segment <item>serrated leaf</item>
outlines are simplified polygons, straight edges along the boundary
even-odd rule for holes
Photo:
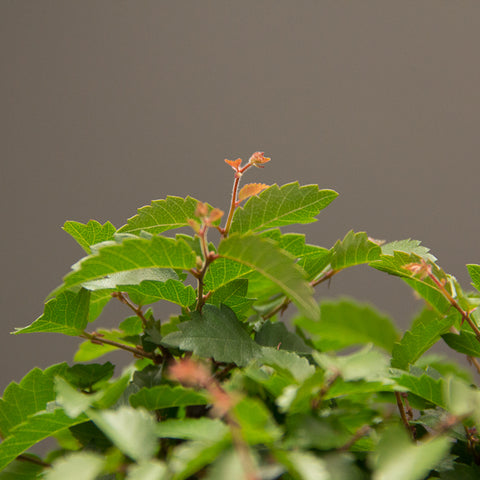
[[[212,419],[205,416],[200,418],[168,419],[158,423],[156,427],[157,434],[159,438],[170,438],[188,440],[196,440],[211,441],[215,439],[222,439],[228,434],[229,428],[220,419]]]
[[[179,386],[159,385],[149,388],[143,388],[138,392],[130,396],[129,400],[131,405],[135,408],[142,407],[148,410],[157,410],[165,408],[195,405],[204,405],[208,403],[208,399],[206,395],[195,390],[186,388]]]
[[[404,428],[399,426],[386,430],[383,434],[378,445],[377,450],[373,455],[375,459],[374,466],[373,480],[422,480],[437,464],[446,455],[450,448],[450,440],[445,437],[439,437],[417,445],[414,444],[410,441]]]
[[[187,308],[194,303],[196,298],[195,291],[191,285],[186,286],[178,280],[169,279],[161,282],[158,281],[146,280],[137,285],[119,285],[120,290],[126,292],[134,303],[138,305],[146,305],[154,303],[160,300],[165,300]]]
[[[195,253],[181,240],[176,241],[170,238],[156,236],[149,239],[141,238],[127,238],[122,243],[105,245],[95,253],[83,259],[72,267],[73,271],[64,278],[64,288],[70,288],[120,272],[134,271],[149,268],[163,268],[188,270],[195,267]]]
[[[434,262],[437,260],[436,257],[429,253],[430,249],[424,246],[422,246],[420,241],[416,240],[408,239],[403,240],[390,242],[385,244],[381,246],[382,255],[386,255],[393,256],[395,251],[401,252],[409,254],[414,254],[423,259],[427,261]]]
[[[248,298],[247,294],[248,290],[248,279],[237,279],[222,286],[216,290],[212,291],[212,294],[207,298],[207,303],[214,305],[220,306],[220,304],[224,304],[231,308],[239,318],[243,317],[250,308],[254,301],[252,298]]]
[[[54,382],[53,378],[57,375],[61,375],[67,370],[68,366],[65,362],[48,368],[43,371],[38,368],[31,370],[18,384],[14,382],[10,383],[4,391],[3,396],[0,400],[0,432],[3,437],[7,437],[11,429],[17,425],[27,420],[29,416],[46,409],[47,404],[55,399]]]
[[[257,360],[257,364],[265,364],[274,367],[276,371],[281,373],[283,375],[287,372],[292,379],[298,382],[302,382],[304,381],[315,373],[315,367],[309,363],[307,359],[296,354],[296,353],[269,347],[262,347],[262,355]]]
[[[303,314],[311,318],[316,318],[319,312],[318,306],[313,297],[313,289],[305,279],[301,270],[295,263],[293,258],[267,239],[263,239],[253,235],[232,235],[220,243],[219,250],[219,255],[229,261],[224,264],[224,279],[230,281],[240,275],[235,263],[241,266],[242,276],[249,272],[257,272],[275,284],[286,295],[293,300]],[[216,266],[214,261],[210,269],[211,270]],[[230,266],[233,270],[229,271]]]
[[[82,289],[78,292],[67,291],[59,293],[57,297],[50,300],[46,303],[43,315],[42,315],[30,325],[26,327],[16,329],[14,334],[36,332],[61,333],[72,336],[76,336],[81,335],[88,323],[89,305],[90,294],[86,289]]]
[[[392,360],[391,364],[393,368],[407,369],[409,364],[413,364],[428,350],[437,342],[442,334],[448,331],[455,321],[455,315],[450,315],[446,317],[442,317],[435,311],[428,309],[424,309],[414,321],[410,330],[406,331],[401,340],[394,345],[392,353]]]
[[[464,330],[461,330],[459,334],[451,333],[444,333],[442,337],[449,347],[461,353],[474,357],[480,357],[480,343],[475,334]]]
[[[354,233],[353,231],[349,231],[346,235],[343,240],[338,240],[332,249],[332,253],[331,266],[333,270],[339,270],[348,267],[371,262],[372,261],[378,259],[381,253],[381,249],[379,245],[371,241],[365,232]]]
[[[195,210],[199,201],[189,196],[185,199],[177,196],[167,196],[166,199],[156,200],[152,201],[150,206],[141,207],[136,215],[128,219],[127,224],[122,227],[117,231],[138,234],[143,231],[153,234],[158,234],[168,230],[184,227],[188,225],[188,220],[195,218]]]
[[[201,313],[194,311],[191,316],[192,320],[177,324],[179,332],[170,333],[163,338],[162,343],[167,347],[176,347],[186,351],[191,351],[200,357],[212,358],[219,362],[232,362],[240,366],[244,365],[261,354],[261,347],[254,342],[245,330],[243,325],[237,318],[232,310],[223,304],[219,307],[206,304]]]
[[[351,299],[344,298],[336,301],[323,301],[320,305],[320,317],[315,321],[302,317],[294,319],[294,324],[305,330],[313,336],[312,340],[316,348],[322,351],[335,350],[341,349],[352,345],[372,343],[384,349],[388,352],[392,351],[394,343],[398,338],[398,333],[389,317],[379,312],[369,305],[359,303]]]
[[[472,280],[472,284],[480,293],[480,265],[472,264],[468,264],[467,267],[470,276]]]
[[[67,478],[70,480],[95,480],[102,470],[105,462],[104,457],[95,453],[83,451],[81,452],[74,452],[58,459],[53,463],[52,468],[47,471],[45,478],[45,480],[64,480]]]
[[[64,429],[86,421],[88,417],[81,416],[74,419],[70,418],[63,410],[58,409],[50,413],[46,413],[35,415],[29,418],[24,422],[19,424],[10,431],[10,435],[0,444],[0,471],[11,462],[19,455],[25,452],[31,447],[44,439],[52,436]]]
[[[416,376],[406,373],[395,379],[398,385],[407,389],[411,393],[416,395],[434,404],[443,408],[447,407],[444,400],[442,392],[444,382],[441,378],[437,379],[432,378],[430,375],[424,374],[420,376]]]
[[[307,346],[301,337],[293,332],[288,331],[284,323],[278,322],[273,323],[269,321],[266,321],[255,335],[255,341],[260,345],[267,347],[273,347],[282,350],[286,350],[302,354],[307,354],[311,353],[311,348]]]
[[[317,185],[300,186],[297,181],[280,187],[273,185],[256,196],[250,198],[243,208],[237,208],[233,218],[230,233],[236,233],[257,232],[271,228],[295,224],[315,223],[317,214],[339,195],[331,190],[320,190]]]
[[[155,419],[143,409],[134,409],[127,406],[123,406],[116,410],[90,411],[89,415],[94,422],[113,443],[125,454],[137,461],[147,460],[153,457],[158,449],[155,430]]]
[[[102,225],[97,221],[91,220],[86,224],[74,221],[66,221],[62,229],[72,236],[87,253],[91,253],[91,246],[106,241],[113,240],[116,229],[109,221]]]

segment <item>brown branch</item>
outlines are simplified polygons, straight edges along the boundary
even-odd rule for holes
[[[340,452],[346,452],[360,439],[368,434],[372,429],[369,425],[365,425],[361,427],[354,433],[354,434],[350,440],[349,440],[342,446],[339,449]]]
[[[122,303],[128,306],[141,320],[144,327],[148,326],[147,325],[147,320],[144,315],[140,306],[138,306],[134,305],[126,295],[124,292],[117,291],[119,292],[115,292],[111,293],[112,297],[116,298]]]
[[[49,468],[53,465],[47,463],[40,459],[26,454],[22,454],[18,456],[17,455],[16,460],[20,461],[27,462],[47,468]]]
[[[414,427],[410,425],[409,421],[405,412],[404,406],[402,401],[402,397],[400,392],[394,392],[398,409],[403,423],[410,434],[413,440],[415,440],[415,429]]]

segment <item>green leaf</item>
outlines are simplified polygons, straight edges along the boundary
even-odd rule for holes
[[[153,234],[158,234],[168,230],[188,226],[188,219],[195,219],[195,210],[199,201],[189,196],[185,199],[177,196],[167,196],[166,199],[156,200],[152,201],[150,206],[141,207],[136,215],[128,219],[127,224],[120,228],[119,232],[126,232],[138,235],[142,230]]]
[[[50,413],[46,413],[35,415],[29,418],[24,422],[19,424],[10,431],[10,435],[0,444],[0,471],[17,457],[42,440],[52,436],[64,429],[83,422],[87,420],[83,415],[74,419],[70,418],[63,410],[58,409]]]
[[[169,477],[166,465],[158,460],[149,460],[138,463],[140,464],[133,465],[128,468],[128,474],[125,480],[167,480]]]
[[[478,480],[480,477],[480,467],[476,465],[467,465],[459,463],[455,463],[455,467],[453,470],[445,471],[441,473],[439,479],[442,480]]]
[[[109,362],[102,364],[76,364],[66,370],[63,376],[69,383],[82,390],[91,390],[98,382],[110,380],[114,372],[114,365]]]
[[[7,467],[0,472],[0,480],[34,480],[42,477],[38,477],[43,470],[43,467],[39,464],[31,463],[27,461],[15,461],[10,463]],[[38,456],[28,455],[28,457],[39,461],[41,460]]]
[[[257,360],[258,365],[265,364],[274,367],[276,371],[281,373],[283,375],[287,374],[289,378],[298,382],[302,382],[315,373],[315,367],[308,362],[307,358],[296,355],[296,353],[269,347],[262,347],[262,355]]]
[[[480,419],[480,393],[477,388],[470,385],[450,375],[443,383],[443,395],[449,411],[454,415],[459,417],[473,415],[477,423]]]
[[[140,238],[127,238],[120,244],[109,244],[101,248],[95,253],[83,259],[72,267],[73,271],[64,278],[64,288],[71,288],[89,281],[96,280],[115,273],[139,270],[147,268],[167,268],[188,270],[195,267],[195,253],[181,240],[177,241],[166,237],[157,236],[150,239]]]
[[[102,471],[105,461],[104,457],[95,453],[83,451],[81,452],[75,452],[60,458],[53,463],[52,468],[47,471],[45,478],[45,480],[64,480],[68,478],[70,480],[95,480]]]
[[[315,321],[303,317],[295,318],[294,323],[312,335],[315,347],[322,351],[335,350],[341,349],[352,345],[372,343],[384,349],[388,352],[392,351],[394,343],[398,338],[398,333],[389,317],[380,313],[369,305],[358,303],[351,299],[344,298],[336,301],[323,301],[320,305],[320,317]]]
[[[245,233],[250,231],[257,232],[268,229],[293,224],[302,224],[316,222],[315,218],[321,210],[331,203],[339,195],[331,190],[320,190],[317,185],[300,186],[297,181],[280,187],[273,185],[256,196],[250,198],[243,207],[237,208],[233,218],[230,233]]]
[[[442,335],[442,337],[449,347],[461,353],[474,357],[480,357],[480,343],[475,334],[468,331],[462,330],[459,334],[451,333],[446,333]]]
[[[143,460],[147,460],[153,457],[158,449],[156,438],[155,427],[156,421],[145,410],[132,408],[127,406],[123,406],[116,410],[89,411],[89,415],[94,422],[113,443],[125,454],[137,461]]]
[[[108,220],[103,226],[98,221],[90,220],[86,225],[75,221],[66,221],[62,229],[72,236],[87,253],[91,254],[91,246],[106,241],[113,240],[116,229]]]
[[[205,416],[200,418],[168,419],[158,423],[156,428],[157,434],[159,438],[168,438],[188,440],[195,440],[210,441],[213,439],[220,439],[225,437],[229,431],[228,427],[219,419],[212,419]]]
[[[407,389],[411,393],[420,397],[434,404],[446,409],[446,405],[442,394],[443,384],[444,381],[440,378],[436,380],[426,373],[420,376],[416,376],[405,373],[395,379],[398,385]]]
[[[76,336],[81,335],[88,323],[89,304],[90,294],[87,290],[82,289],[77,293],[69,291],[61,292],[57,297],[50,300],[46,303],[43,315],[41,316],[30,325],[26,327],[16,329],[14,334],[36,332],[61,333],[72,336]]]
[[[246,442],[252,445],[257,444],[270,444],[281,438],[283,432],[273,419],[270,412],[264,404],[258,398],[246,397],[235,404],[233,411],[234,417],[240,426],[242,435]]]
[[[422,480],[442,459],[448,452],[450,448],[450,439],[443,437],[436,438],[417,445],[413,444],[409,439],[404,428],[397,426],[397,427],[386,430],[382,436],[378,445],[377,450],[373,455],[374,461],[374,469],[373,480]]]
[[[273,323],[269,321],[266,321],[255,335],[255,340],[259,345],[281,349],[303,354],[310,354],[312,349],[308,347],[300,336],[292,332],[288,331],[284,323],[278,322]]]
[[[439,340],[441,335],[449,330],[455,321],[455,315],[450,315],[446,317],[440,316],[436,311],[425,308],[414,321],[410,330],[406,331],[400,341],[394,345],[392,353],[392,360],[391,364],[393,368],[407,369],[409,364],[413,364],[428,350]]]
[[[106,305],[112,298],[111,294],[116,290],[112,289],[106,289],[104,290],[96,290],[90,292],[90,300],[88,320],[91,322],[95,321],[100,315]]]
[[[134,408],[143,407],[148,410],[157,410],[165,408],[195,405],[204,405],[209,403],[206,395],[192,389],[185,388],[180,386],[159,385],[151,388],[143,388],[138,392],[130,396],[129,401]]]
[[[220,306],[220,304],[224,304],[231,308],[239,318],[244,317],[246,313],[250,308],[254,301],[254,299],[248,297],[248,279],[236,279],[222,286],[216,290],[212,291],[212,294],[207,298],[207,303]]]
[[[353,231],[349,231],[343,240],[338,240],[332,249],[332,253],[331,266],[333,270],[339,270],[344,268],[361,264],[368,263],[379,258],[381,251],[379,245],[370,240],[365,232],[354,233]]]
[[[414,254],[423,259],[427,261],[434,262],[438,259],[429,253],[430,249],[424,246],[422,246],[420,241],[416,240],[408,239],[403,240],[390,242],[385,244],[381,246],[382,255],[393,256],[395,251],[402,252],[409,254],[409,255]]]
[[[0,431],[2,436],[6,438],[13,427],[27,420],[30,416],[46,409],[47,404],[55,399],[54,382],[53,378],[57,375],[62,375],[69,366],[65,363],[52,366],[43,371],[37,368],[33,369],[23,378],[19,384],[12,382],[6,388],[0,401]]]
[[[468,264],[467,267],[470,276],[472,280],[472,284],[480,293],[480,265],[472,264]]]
[[[90,340],[86,340],[80,344],[74,356],[74,361],[79,362],[86,362],[94,360],[104,355],[114,351],[118,351],[118,348],[110,345],[104,344],[94,343]],[[118,330],[113,330],[97,329],[97,334],[108,340],[119,341],[129,345],[134,346],[136,345],[124,339],[125,333]]]
[[[261,354],[261,348],[253,341],[231,309],[224,305],[218,307],[206,304],[201,313],[194,311],[191,316],[192,320],[178,324],[179,332],[170,333],[163,338],[162,344],[167,347],[176,347],[186,351],[193,351],[196,355],[208,358],[212,357],[216,362],[232,362],[240,366],[245,365],[250,361]]]
[[[119,290],[126,292],[134,303],[138,305],[145,305],[154,303],[160,300],[165,300],[176,304],[185,307],[189,306],[195,302],[196,296],[195,291],[191,285],[186,286],[178,280],[169,279],[169,280],[162,282],[147,280],[143,281],[138,285],[121,285]]]
[[[256,272],[262,275],[275,284],[286,295],[292,299],[304,315],[316,319],[319,313],[318,306],[313,297],[313,289],[305,279],[302,272],[295,263],[293,258],[267,239],[263,239],[253,235],[232,235],[220,243],[219,253],[227,262],[221,266],[223,272],[219,271],[212,273],[217,261],[212,264],[209,270],[208,280],[216,276],[216,284],[219,276],[223,277],[218,286],[228,282],[239,276],[239,272],[235,264],[241,265],[243,271],[242,276],[250,272]],[[232,265],[233,271],[229,270]],[[205,280],[207,284],[207,275]],[[208,289],[216,289],[211,287]]]
[[[147,268],[143,269],[120,272],[105,276],[105,277],[99,280],[94,280],[83,284],[84,288],[92,291],[110,289],[125,291],[123,287],[134,286],[138,285],[147,280],[161,282],[165,282],[170,279],[178,280],[178,276],[173,269],[159,268]]]

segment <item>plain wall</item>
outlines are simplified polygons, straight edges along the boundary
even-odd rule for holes
[[[241,1],[19,1],[0,1],[0,43],[1,263],[0,391],[12,380],[18,380],[31,368],[71,359],[79,340],[53,334],[9,335],[14,328],[28,325],[43,312],[43,300],[82,255],[81,249],[60,228],[66,220],[111,220],[118,228],[143,205],[167,195],[192,196],[227,210],[233,172],[222,160],[248,156],[260,149],[273,159],[264,170],[248,171],[248,181],[283,184],[295,180],[337,190],[341,196],[319,216],[319,222],[302,228],[308,242],[330,247],[351,228],[385,240],[416,238],[431,248],[442,266],[469,287],[465,263],[480,263],[479,125],[480,105],[480,2],[476,1]],[[344,272],[317,290],[319,298],[346,294],[374,303],[404,329],[420,305],[401,280],[361,267]],[[115,325],[130,313],[113,304],[98,325]],[[123,351],[114,358],[130,360]]]

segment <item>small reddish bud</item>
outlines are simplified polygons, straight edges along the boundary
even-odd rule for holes
[[[256,152],[249,158],[249,163],[259,168],[263,168],[263,165],[271,160],[272,159],[264,156],[264,152]]]
[[[225,162],[231,166],[234,170],[238,172],[239,171],[242,160],[243,159],[239,158],[235,160],[231,160],[225,159]]]

